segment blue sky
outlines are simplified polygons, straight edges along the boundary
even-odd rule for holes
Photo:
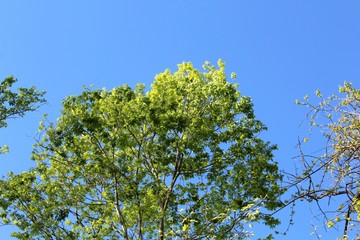
[[[236,72],[241,94],[252,97],[257,117],[270,128],[264,137],[279,146],[276,158],[282,168],[292,170],[295,163],[293,157],[298,154],[295,148],[298,137],[304,134],[304,128],[299,128],[300,123],[306,113],[306,109],[295,105],[295,99],[314,92],[318,88],[327,94],[337,91],[337,87],[345,81],[350,81],[360,88],[360,1],[308,1],[242,1],[238,0],[218,1],[163,0],[153,1],[100,1],[88,0],[36,1],[14,0],[10,1],[0,0],[0,80],[11,74],[19,79],[17,86],[35,86],[46,91],[49,104],[21,119],[9,122],[9,128],[0,130],[0,143],[9,145],[11,153],[0,157],[0,176],[9,171],[19,172],[28,169],[33,163],[28,160],[41,115],[47,112],[53,121],[58,117],[62,99],[69,95],[80,93],[83,85],[109,89],[125,84],[132,86],[139,82],[150,85],[155,75],[169,68],[176,71],[176,64],[189,60],[199,69],[205,60],[214,63],[221,57],[226,63],[228,73]],[[309,236],[312,229],[311,224],[322,225],[311,217],[309,205],[297,205],[295,224],[284,239],[317,239]],[[0,239],[9,239],[9,228],[0,229]],[[335,239],[335,232],[322,232],[323,239]],[[288,211],[279,215],[285,224],[288,219]],[[282,224],[278,230],[285,230],[287,226]],[[258,235],[265,234],[267,230],[261,229]]]

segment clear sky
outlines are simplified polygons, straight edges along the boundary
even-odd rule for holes
[[[314,92],[318,87],[325,93],[336,92],[339,85],[346,81],[350,81],[360,88],[360,1],[307,0],[299,1],[255,1],[229,0],[225,1],[179,0],[135,1],[107,0],[103,1],[87,0],[36,1],[20,0],[0,0],[0,80],[11,74],[19,79],[17,86],[35,86],[39,89],[48,91],[46,97],[49,103],[34,113],[29,114],[23,119],[11,121],[8,128],[0,130],[0,143],[9,145],[11,153],[0,157],[0,175],[4,175],[9,171],[18,172],[26,170],[33,164],[29,158],[41,115],[48,112],[50,120],[55,121],[58,116],[62,100],[68,95],[80,93],[83,85],[109,89],[125,84],[132,86],[140,82],[149,86],[157,74],[168,68],[175,70],[178,63],[189,60],[199,69],[205,60],[214,63],[221,57],[226,63],[228,73],[236,72],[241,94],[252,97],[257,117],[270,128],[263,137],[278,145],[279,149],[275,156],[281,168],[292,169],[295,163],[293,157],[298,154],[295,148],[297,140],[304,132],[299,125],[307,110],[294,104],[295,99]],[[294,225],[290,229],[287,236],[276,239],[317,239],[309,236],[313,225],[323,225],[311,217],[311,210],[307,204],[297,205]],[[10,239],[9,228],[1,227],[0,240]],[[285,222],[278,229],[284,232],[288,218],[288,211],[278,215]],[[335,239],[336,233],[320,231],[324,239]],[[254,232],[261,236],[267,233],[263,228]]]

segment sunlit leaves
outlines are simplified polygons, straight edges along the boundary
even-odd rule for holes
[[[126,85],[110,90],[85,89],[81,95],[67,97],[63,104],[62,115],[55,124],[43,125],[43,139],[37,144],[32,156],[38,166],[30,172],[37,177],[27,182],[26,189],[19,197],[12,191],[2,197],[11,205],[6,211],[10,220],[22,230],[16,236],[23,237],[27,234],[45,238],[49,236],[63,239],[75,236],[82,239],[157,239],[240,238],[247,236],[243,223],[262,222],[273,227],[280,222],[264,212],[276,209],[280,204],[277,200],[281,190],[278,182],[281,178],[272,154],[276,147],[260,139],[259,134],[267,128],[255,118],[251,99],[240,94],[236,85],[228,82],[224,71],[225,63],[219,59],[217,67],[205,62],[203,72],[194,68],[191,63],[179,63],[177,72],[165,71],[157,75],[149,91],[145,93],[145,86],[140,84],[133,89]],[[40,220],[41,229],[30,229],[22,223],[35,224],[34,213]],[[19,184],[18,176],[13,176],[3,185]],[[31,197],[31,202],[23,202],[22,197]]]

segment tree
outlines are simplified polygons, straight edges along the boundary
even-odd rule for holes
[[[311,111],[307,114],[313,133],[313,128],[318,128],[326,139],[326,145],[317,155],[311,154],[305,154],[302,149],[303,144],[299,144],[301,153],[300,157],[302,165],[302,174],[292,175],[292,184],[297,190],[291,202],[301,199],[305,199],[311,202],[315,202],[321,211],[324,221],[328,228],[332,228],[342,226],[342,239],[347,239],[351,230],[357,233],[360,216],[360,186],[359,184],[360,174],[360,91],[351,85],[351,83],[344,83],[344,85],[339,87],[339,96],[333,95],[325,99],[319,90],[316,91],[316,96],[321,100],[319,104],[311,104],[307,96],[305,98],[305,102],[296,101],[297,103],[309,107]],[[326,200],[330,207],[324,206],[322,200]],[[309,140],[305,137],[304,142]],[[336,204],[334,208],[332,204]]]
[[[55,124],[43,124],[43,139],[38,142],[32,157],[37,162],[37,167],[25,173],[10,176],[7,182],[3,183],[1,196],[3,220],[16,225],[21,230],[12,235],[20,239],[40,238],[51,239],[190,239],[238,239],[246,236],[245,222],[263,222],[273,228],[279,221],[267,213],[280,205],[277,199],[281,191],[278,181],[282,179],[272,153],[277,147],[260,139],[258,135],[266,128],[254,115],[251,99],[240,95],[235,86],[227,81],[223,61],[218,61],[219,69],[205,62],[203,73],[195,69],[191,63],[178,64],[178,71],[173,73],[169,70],[156,76],[150,90],[146,94],[144,85],[138,84],[134,90],[125,85],[109,91],[85,89],[81,95],[68,97],[63,103],[62,115]]]
[[[25,88],[19,88],[17,92],[15,92],[11,89],[14,83],[18,80],[12,76],[8,76],[0,84],[0,128],[7,127],[7,120],[19,117],[23,117],[27,111],[28,112],[36,110],[41,104],[45,102],[44,96],[45,92],[39,92],[35,87]],[[0,150],[0,154],[7,152],[7,146],[3,146]]]

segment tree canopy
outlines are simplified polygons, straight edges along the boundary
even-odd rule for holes
[[[42,139],[36,145],[32,157],[37,164],[35,168],[17,175],[10,174],[8,180],[1,183],[1,215],[5,223],[12,223],[20,229],[12,235],[20,239],[166,239],[240,239],[248,236],[244,223],[261,222],[273,227],[280,222],[268,213],[279,206],[278,197],[282,191],[279,185],[281,175],[273,158],[274,145],[261,139],[258,135],[267,128],[255,117],[250,97],[241,96],[236,84],[228,83],[223,61],[218,61],[218,67],[205,63],[203,72],[194,68],[191,63],[182,63],[174,73],[169,70],[157,75],[148,92],[143,84],[138,84],[134,90],[126,85],[110,90],[84,89],[81,95],[68,97],[64,100],[61,115],[56,122],[42,125]]]

